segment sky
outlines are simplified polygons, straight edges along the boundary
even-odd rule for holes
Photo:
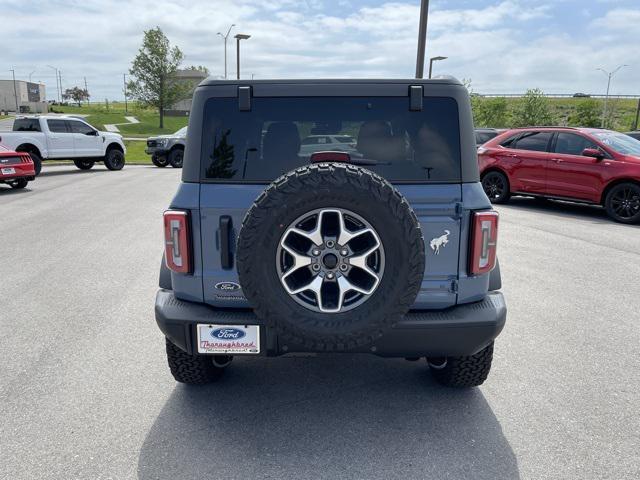
[[[47,98],[54,99],[56,84],[52,66],[61,69],[63,88],[83,85],[85,76],[93,101],[123,99],[122,74],[128,72],[146,29],[160,26],[172,44],[179,46],[185,57],[184,65],[205,65],[214,77],[224,75],[224,42],[217,32],[225,32],[235,22],[228,44],[229,78],[236,78],[234,33],[247,33],[253,37],[242,42],[242,78],[413,78],[415,71],[420,0],[395,1],[309,0],[41,0],[0,0],[0,79],[9,79],[13,68],[18,79],[41,81],[47,85]],[[477,93],[521,93],[530,88],[540,88],[548,93],[605,93],[608,78],[597,67],[610,71],[622,64],[628,64],[613,77],[611,94],[640,94],[640,0],[431,0],[427,42],[427,57],[447,55],[448,59],[434,64],[434,74],[470,80],[472,90]]]

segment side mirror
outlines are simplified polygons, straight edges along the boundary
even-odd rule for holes
[[[590,157],[594,158],[599,161],[603,159],[605,156],[602,151],[599,150],[599,149],[587,148],[582,151],[582,156]]]
[[[98,131],[94,130],[92,130],[88,132],[85,134],[88,136],[98,136]]]

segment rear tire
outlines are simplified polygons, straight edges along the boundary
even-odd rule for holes
[[[174,168],[182,168],[183,164],[183,160],[184,152],[181,148],[176,148],[169,153],[168,160],[169,164]]]
[[[232,357],[228,356],[215,356],[191,355],[185,352],[170,342],[169,339],[165,338],[168,364],[171,372],[175,380],[181,383],[196,385],[200,385],[215,382],[222,376],[226,367],[230,362]]]
[[[35,176],[39,175],[42,169],[42,159],[38,153],[32,152],[28,152],[34,164]]]
[[[615,186],[607,193],[604,204],[607,214],[615,221],[626,224],[633,224],[640,223],[640,185],[630,182],[626,182]]]
[[[116,148],[111,148],[113,149],[108,150],[105,156],[104,160],[104,164],[109,170],[114,171],[121,170],[125,164],[125,160],[124,153],[120,150]]]
[[[476,354],[468,356],[447,357],[439,358],[428,358],[427,361],[433,376],[439,383],[445,386],[463,388],[473,387],[481,385],[487,378],[491,368],[494,342]]]
[[[510,192],[510,185],[507,177],[503,173],[496,171],[491,171],[482,176],[482,186],[485,193],[491,202],[495,204],[506,203],[509,199],[511,195]]]
[[[28,183],[28,180],[21,178],[22,179],[18,179],[10,181],[8,183],[12,189],[22,189],[26,187]]]
[[[90,170],[95,165],[95,161],[89,160],[76,159],[75,161],[74,159],[74,163],[77,168],[81,170]]]

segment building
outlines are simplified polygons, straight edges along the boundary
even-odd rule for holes
[[[177,70],[175,76],[177,81],[186,83],[190,86],[187,98],[181,100],[170,106],[170,108],[165,110],[165,114],[171,116],[182,116],[189,115],[191,108],[192,97],[195,87],[209,75],[201,70],[189,69],[184,70]]]
[[[48,113],[48,105],[46,101],[46,94],[45,85],[40,83],[34,83],[21,80],[16,80],[14,85],[14,80],[0,80],[0,111],[16,111],[16,97],[20,113]]]

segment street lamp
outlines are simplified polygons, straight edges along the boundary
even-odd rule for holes
[[[435,56],[437,57],[432,57],[430,58],[429,67],[429,71],[428,78],[431,79],[432,77],[432,72],[433,62],[436,61],[441,61],[446,59],[449,57],[441,56]]]
[[[61,100],[59,82],[58,69],[55,67],[50,65],[46,65],[47,67],[52,69],[55,71],[56,81],[56,85],[58,100],[59,103],[61,103]]]
[[[227,79],[227,40],[231,30],[235,25],[236,24],[232,24],[229,28],[226,34],[227,35],[223,35],[220,31],[216,34],[220,36],[224,39],[224,61],[225,71],[224,78]]]
[[[240,40],[244,40],[248,39],[252,36],[251,35],[243,34],[236,34],[234,38],[237,40],[237,78],[239,81],[240,77]]]
[[[595,69],[601,71],[608,76],[608,80],[607,87],[603,109],[601,121],[601,128],[605,128],[605,123],[610,86],[611,80],[613,76],[622,68],[629,65],[624,64],[617,67],[617,68],[610,72],[605,71],[603,68],[599,68]]]

